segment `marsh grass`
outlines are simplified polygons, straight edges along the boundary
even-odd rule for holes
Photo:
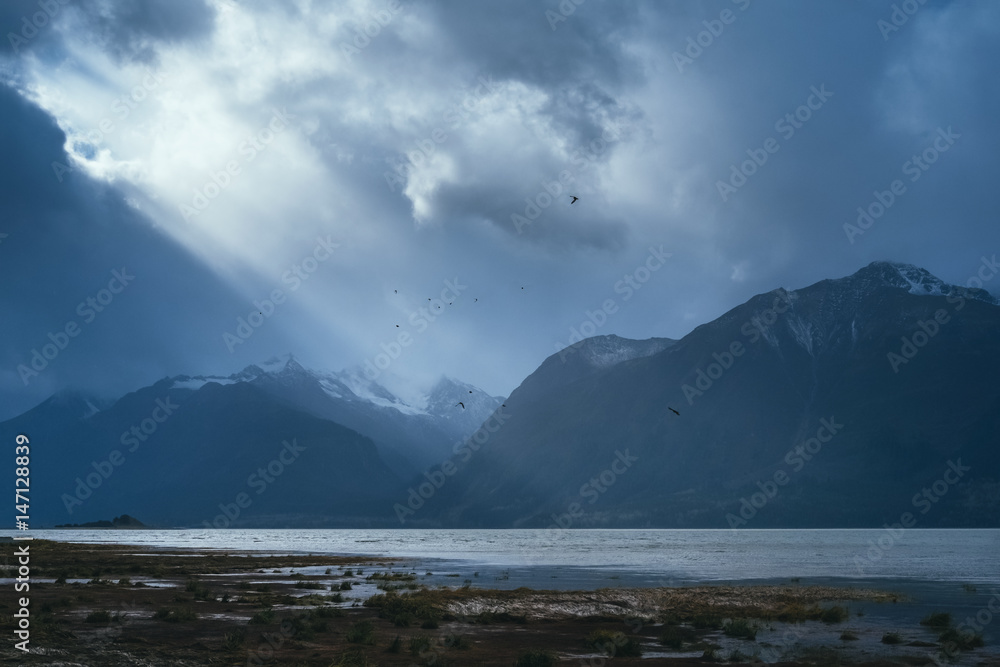
[[[670,648],[677,650],[681,649],[684,643],[693,642],[696,638],[696,633],[691,629],[679,626],[665,626],[659,637],[660,643]]]
[[[960,650],[969,650],[984,646],[985,643],[981,634],[962,632],[954,628],[948,628],[939,635],[939,640],[943,646],[947,646],[951,645]]]
[[[726,636],[753,641],[756,641],[756,636],[760,628],[758,624],[743,618],[738,618],[726,622],[722,628],[723,632]]]
[[[601,651],[610,656],[617,657],[638,657],[642,655],[641,645],[633,638],[625,636],[624,632],[601,629],[590,633],[586,640],[586,645],[590,648]]]
[[[352,625],[345,635],[346,642],[368,645],[375,645],[374,624],[369,620],[362,620]]]
[[[557,659],[554,654],[546,651],[536,650],[532,650],[519,655],[514,664],[514,667],[555,667],[557,664]]]
[[[930,614],[921,620],[919,624],[930,627],[943,630],[951,626],[952,621],[950,613],[946,612],[935,612]]]

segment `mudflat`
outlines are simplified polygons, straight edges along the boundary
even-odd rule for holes
[[[0,651],[5,665],[339,665],[343,666],[402,665],[508,666],[592,665],[666,665],[729,663],[916,665],[943,663],[978,665],[1000,664],[996,652],[977,644],[976,636],[956,631],[947,614],[893,632],[869,620],[862,610],[877,605],[906,604],[899,593],[868,588],[797,585],[730,585],[669,588],[612,588],[582,591],[480,589],[471,581],[453,586],[423,584],[432,573],[415,571],[411,561],[370,557],[157,548],[33,540],[31,544],[31,591],[0,597],[4,641]],[[30,654],[13,648],[15,596],[30,596]]]

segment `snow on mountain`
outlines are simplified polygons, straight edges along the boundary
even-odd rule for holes
[[[350,395],[339,397],[349,400],[359,399],[381,407],[392,408],[403,414],[412,415],[427,414],[420,404],[414,405],[398,396],[378,382],[367,377],[360,368],[353,368],[337,373],[326,373],[325,377],[327,381],[336,380],[338,387],[346,389]],[[335,394],[341,392],[335,390]]]
[[[452,409],[460,399],[468,407],[490,404],[487,415],[494,409],[499,398],[489,396],[477,387],[443,376],[428,393],[399,378],[384,378],[397,389],[392,391],[382,384],[367,377],[360,367],[352,367],[339,372],[320,372],[303,367],[291,353],[270,358],[258,364],[252,364],[229,376],[177,376],[171,388],[178,389],[197,390],[212,382],[222,385],[253,381],[266,376],[283,384],[292,385],[307,379],[315,380],[331,399],[370,404],[382,408],[389,408],[409,417],[419,415],[452,418],[455,414]],[[470,410],[468,415],[482,416],[482,410]],[[462,400],[471,392],[475,400]]]
[[[285,355],[275,356],[261,364],[252,366],[252,367],[260,370],[266,373],[280,372],[285,370],[292,364],[298,365],[290,353]]]
[[[906,263],[883,261],[875,261],[850,276],[838,280],[855,282],[861,291],[866,292],[876,285],[888,286],[904,289],[911,294],[922,296],[946,296],[951,293],[956,292],[963,294],[966,298],[970,298],[994,305],[1000,305],[1000,301],[984,289],[966,287],[947,283],[925,269]]]
[[[492,414],[502,400],[502,397],[493,397],[475,386],[443,376],[433,387],[427,399],[426,409],[428,414],[453,422],[466,428],[476,429],[483,421],[482,415]]]
[[[214,382],[223,385],[233,384],[237,381],[229,377],[207,376],[200,376],[195,378],[175,379],[171,388],[176,389],[182,389],[197,390],[210,382]]]
[[[902,290],[916,296],[946,296],[956,293],[967,299],[972,299],[999,306],[1000,301],[986,290],[949,284],[922,268],[910,264],[885,261],[875,261],[851,275],[839,279],[825,280],[807,287],[791,291],[777,289],[761,301],[758,314],[753,323],[754,328],[771,347],[779,348],[783,333],[790,334],[793,341],[811,356],[817,356],[821,347],[829,343],[828,337],[847,322],[840,322],[843,313],[851,313],[849,332],[852,344],[857,343],[861,330],[870,323],[856,308],[873,294],[887,287]],[[774,306],[771,294],[788,305],[787,310],[772,314],[769,321],[763,315]],[[726,315],[718,322],[727,323]],[[810,303],[803,311],[800,305]],[[815,295],[822,294],[818,302]]]
[[[948,293],[947,285],[942,281],[924,269],[908,264],[893,264],[893,266],[901,277],[909,286],[909,293],[917,295],[937,295],[942,296]]]
[[[806,350],[809,355],[814,356],[813,344],[814,340],[814,325],[797,315],[793,314],[787,317],[786,322],[789,329],[793,334],[796,341]]]
[[[671,345],[674,341],[663,338],[654,338],[640,341],[626,339],[613,335],[598,336],[588,339],[586,344],[581,351],[582,357],[595,367],[604,368],[637,358],[647,357],[662,351]]]

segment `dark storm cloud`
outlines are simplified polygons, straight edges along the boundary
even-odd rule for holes
[[[741,12],[739,2],[688,4],[686,17],[667,10],[649,15],[649,34],[660,34],[663,54],[685,53],[685,47],[726,9],[736,17],[680,70],[664,57],[657,72],[660,97],[683,101],[680,124],[662,116],[655,120],[661,153],[691,176],[686,197],[698,207],[665,212],[663,217],[681,236],[693,230],[697,241],[683,249],[712,259],[701,268],[718,272],[708,282],[690,275],[691,286],[704,296],[704,303],[734,303],[778,283],[795,288],[826,276],[847,274],[871,260],[887,257],[926,265],[959,281],[963,276],[962,262],[976,264],[978,247],[986,247],[998,237],[985,220],[997,210],[984,189],[971,186],[994,172],[978,156],[996,153],[997,134],[984,119],[983,109],[996,108],[996,88],[983,81],[996,61],[996,11],[984,6],[928,4],[885,41],[877,23],[892,14],[892,3],[795,5],[754,2]],[[974,139],[941,159],[869,234],[850,245],[842,226],[898,175],[905,160],[925,149],[937,130],[952,125],[967,128]],[[776,138],[781,148],[723,202],[716,183],[729,180],[732,167],[742,165],[769,138]],[[824,86],[834,94],[799,127],[775,124],[807,102],[812,89]],[[965,260],[955,255],[956,235],[938,246],[944,220],[955,221],[967,232]],[[714,307],[702,316],[722,313]]]
[[[0,353],[0,386],[1,420],[17,414],[64,387],[79,387],[112,397],[191,364],[211,366],[218,354],[222,330],[232,327],[228,314],[251,307],[178,246],[153,229],[149,221],[126,205],[122,191],[74,172],[56,174],[52,163],[67,164],[62,148],[65,137],[51,119],[7,87],[0,87],[0,149],[6,157],[0,168],[0,232],[7,234],[0,244]],[[40,350],[55,339],[66,345],[36,374],[18,372],[19,365],[32,370],[32,350]],[[115,280],[112,291],[119,291],[106,306],[92,307],[85,302],[107,288],[118,271],[127,284]],[[76,335],[68,339],[62,336],[70,322],[78,327]]]
[[[155,59],[156,43],[175,43],[187,40],[195,41],[206,37],[213,32],[215,21],[215,12],[205,0],[117,0],[111,1],[93,0],[79,4],[84,20],[84,25],[104,47],[120,58],[150,62]]]
[[[641,27],[637,23],[639,13],[633,4],[592,2],[580,7],[564,21],[554,22],[555,30],[545,12],[558,10],[558,2],[515,1],[502,3],[419,3],[414,6],[447,37],[433,47],[458,57],[475,68],[493,72],[497,78],[519,80],[551,90],[566,89],[595,82],[618,89],[641,78],[642,65],[623,49],[629,36],[637,35]]]
[[[617,217],[566,209],[569,189],[589,194],[593,205],[600,199],[595,171],[610,158],[616,147],[607,135],[634,134],[643,117],[641,111],[621,98],[620,91],[642,79],[640,64],[622,49],[627,35],[635,31],[636,10],[594,4],[587,19],[558,22],[554,31],[545,13],[558,7],[530,3],[498,4],[414,3],[405,9],[434,28],[434,41],[405,44],[392,51],[394,33],[391,29],[358,58],[359,67],[390,70],[399,84],[411,87],[422,96],[428,89],[427,68],[464,70],[470,88],[485,80],[504,93],[512,109],[517,109],[519,95],[543,95],[524,135],[514,138],[497,137],[494,146],[480,135],[489,124],[476,109],[470,122],[442,123],[439,111],[384,136],[381,147],[393,172],[404,176],[420,168],[419,142],[427,144],[435,129],[447,130],[446,144],[433,149],[451,159],[459,176],[445,179],[423,197],[427,210],[421,215],[434,221],[486,220],[525,243],[540,243],[559,253],[573,247],[619,250],[626,244],[627,228]],[[571,177],[560,186],[557,205],[543,206],[545,218],[529,228],[515,220],[550,195],[544,184],[558,182],[565,171]],[[446,109],[447,91],[442,91],[441,111]],[[498,115],[506,110],[493,108]]]
[[[884,28],[900,1],[810,3],[719,0],[715,2],[403,2],[400,11],[372,24],[389,3],[375,0],[366,4],[233,2],[210,8],[201,3],[87,3],[79,31],[41,30],[26,48],[36,58],[8,59],[20,96],[4,91],[3,180],[2,305],[13,316],[3,323],[3,393],[21,407],[66,384],[136,386],[165,374],[228,371],[279,352],[309,350],[331,370],[363,362],[441,283],[458,275],[484,308],[474,311],[463,302],[424,335],[394,369],[427,375],[445,372],[505,394],[536,367],[655,247],[673,254],[663,269],[599,331],[631,337],[681,336],[757,293],[850,274],[876,258],[913,262],[952,282],[964,282],[984,255],[1000,254],[996,176],[1000,10],[987,3],[927,2],[893,31]],[[297,118],[200,220],[213,234],[194,242],[170,226],[177,221],[137,212],[124,199],[187,197],[236,153],[241,137],[284,107]],[[338,230],[354,244],[302,293],[302,301],[231,356],[219,338],[274,281],[254,271],[278,269],[307,252],[318,231]],[[75,172],[58,184],[49,163],[66,160],[60,129],[87,131],[144,75],[121,64],[166,62],[165,83],[117,130],[89,150],[95,181]],[[136,265],[136,281],[26,390],[13,372],[120,264]],[[843,229],[895,179],[905,179],[906,192],[853,243]],[[912,182],[902,169],[949,128],[960,137]],[[771,138],[780,148],[723,198],[718,189]],[[37,2],[0,7],[1,26],[18,26]],[[148,180],[128,181],[130,164],[146,168]],[[229,289],[202,264],[228,274]],[[65,52],[95,56],[66,60]]]
[[[10,0],[0,4],[0,54],[7,56],[12,55],[20,55],[32,50],[51,47],[55,40],[51,27],[54,21],[59,19],[69,5],[67,1],[51,0]]]
[[[45,49],[60,49],[52,26],[69,18],[81,18],[81,29],[86,30],[92,39],[119,58],[149,61],[154,57],[156,42],[169,43],[200,39],[209,35],[214,28],[215,12],[204,0],[10,0],[0,5],[0,29],[3,39],[0,45],[0,53],[19,55],[31,51],[36,53]]]

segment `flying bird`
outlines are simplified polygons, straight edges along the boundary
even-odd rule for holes
[[[397,329],[398,327],[399,329],[399,325],[398,324],[395,325]]]
[[[471,394],[474,392],[471,390],[470,390],[467,392]]]
[[[572,198],[571,205],[575,203],[579,198],[577,196],[573,196],[571,195]]]
[[[674,414],[679,416],[680,414],[678,411],[669,406],[668,405],[668,409],[672,411]]]
[[[394,288],[394,293],[397,293],[398,295],[398,290],[395,290]]]
[[[459,402],[455,405],[461,406],[464,410],[465,408],[464,404],[463,402]]]

